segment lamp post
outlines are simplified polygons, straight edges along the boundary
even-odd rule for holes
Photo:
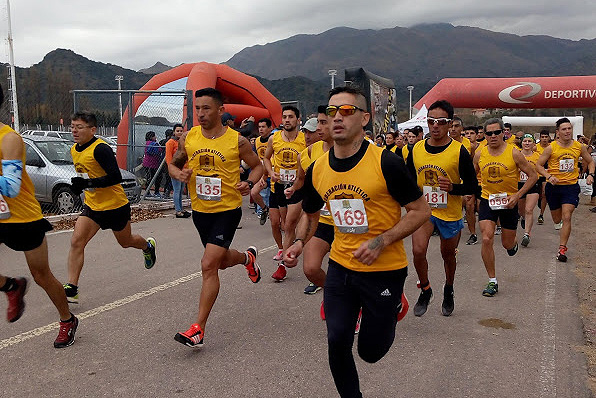
[[[119,93],[119,110],[120,120],[122,120],[123,113],[122,108],[122,93]],[[116,75],[115,78],[118,84],[118,90],[121,90],[121,81],[123,80],[123,76],[121,75]]]
[[[415,87],[411,85],[406,87],[409,92],[409,117],[411,120],[412,116],[412,92],[414,88]]]
[[[12,32],[11,27],[10,4],[9,0],[7,0],[8,35],[9,54],[10,60],[9,70],[10,74],[10,80],[9,78],[12,102],[13,120],[13,127],[15,131],[19,132],[20,128],[19,121],[17,94],[16,81],[14,61],[13,44]]]
[[[335,77],[337,74],[337,70],[328,70],[328,73],[331,77],[331,89],[335,88],[334,87],[334,83]]]

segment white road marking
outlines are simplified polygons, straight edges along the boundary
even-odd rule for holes
[[[556,363],[555,359],[556,345],[556,330],[555,307],[556,279],[556,260],[552,259],[549,264],[547,271],[545,285],[545,296],[544,311],[542,323],[543,347],[539,380],[541,385],[540,398],[552,397],[556,397]]]
[[[202,272],[199,271],[152,288],[126,297],[96,308],[87,311],[77,315],[80,321],[103,313],[131,303],[154,294],[174,287],[202,276]],[[44,326],[34,329],[0,341],[0,350],[23,342],[32,338],[37,337],[55,330],[59,327],[58,321]],[[259,250],[259,253],[264,253],[272,250],[277,249],[277,245],[273,245]]]

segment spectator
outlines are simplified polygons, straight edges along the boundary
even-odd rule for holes
[[[385,147],[385,139],[383,135],[381,134],[380,134],[375,138],[375,142],[376,146],[381,147]]]
[[[165,176],[164,186],[163,184],[164,193],[163,198],[168,200],[172,191],[172,184],[171,179],[167,170],[167,163],[161,169],[156,179],[155,184],[155,189],[156,195],[160,195],[159,194],[161,183]],[[165,157],[165,144],[169,141],[173,134],[173,130],[168,128],[165,132],[165,138],[160,141],[159,140],[160,159],[160,165]]]
[[[221,118],[223,126],[224,124],[238,131],[242,136],[247,137],[251,136],[254,126],[254,122],[255,120],[253,116],[250,117],[243,120],[238,128],[235,127],[234,121],[237,117],[225,111]]]
[[[142,164],[145,171],[146,181],[146,189],[151,187],[148,186],[155,175],[161,159],[160,154],[160,149],[156,139],[156,135],[154,131],[150,131],[146,133],[146,141],[144,157],[143,156]],[[154,192],[156,196],[160,193],[156,189]],[[151,196],[148,191],[147,196]]]
[[[187,218],[191,216],[191,213],[183,210],[182,199],[182,195],[184,188],[184,182],[175,179],[171,179],[173,190],[173,200],[176,212],[175,214],[176,218]],[[173,135],[166,143],[165,148],[165,154],[166,164],[169,170],[169,166],[172,161],[174,155],[178,148],[178,141],[183,132],[183,128],[182,124],[175,124],[173,128]]]

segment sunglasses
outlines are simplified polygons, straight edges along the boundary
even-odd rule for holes
[[[427,122],[429,125],[433,125],[436,124],[440,126],[443,126],[449,123],[449,122],[453,120],[449,118],[437,118],[427,117]]]
[[[499,135],[504,131],[502,130],[497,130],[493,131],[488,131],[484,132],[485,136],[489,136],[489,137],[493,135],[493,134],[495,135]]]
[[[343,104],[345,105],[335,106],[328,106],[326,109],[326,115],[334,117],[339,110],[340,115],[345,116],[353,115],[355,114],[357,110],[359,110],[363,112],[367,112],[365,110],[360,108],[353,105]]]

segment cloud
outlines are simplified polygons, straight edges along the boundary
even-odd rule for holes
[[[199,2],[172,0],[167,2],[152,0],[141,1],[137,0],[123,1],[105,0],[100,3],[90,0],[50,2],[21,0],[12,3],[12,20],[16,65],[29,66],[40,61],[45,54],[57,48],[67,48],[96,61],[116,64],[135,70],[153,65],[157,61],[172,65],[197,61],[224,62],[245,47],[281,40],[297,34],[317,34],[337,26],[347,26],[362,29],[380,29],[398,26],[408,27],[422,23],[448,22],[457,25],[475,26],[495,31],[525,35],[548,35],[576,40],[583,38],[592,39],[596,37],[596,24],[592,22],[596,3],[585,0],[569,0],[562,8],[559,1],[528,1],[480,2],[469,0],[455,0],[439,3],[431,0],[350,2],[343,0],[285,2],[266,0],[243,2],[228,0],[203,0]],[[6,24],[1,23],[0,35],[6,37]],[[6,53],[4,61],[9,61]]]

